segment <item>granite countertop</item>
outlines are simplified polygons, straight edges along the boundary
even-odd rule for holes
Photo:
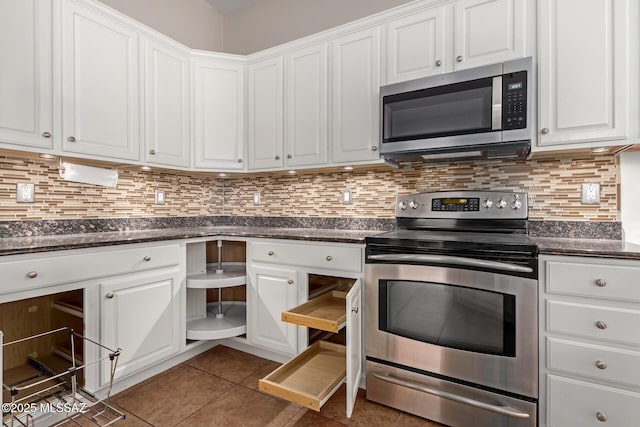
[[[84,248],[125,244],[220,236],[282,239],[364,244],[365,237],[380,233],[380,230],[350,230],[272,227],[237,226],[206,226],[204,227],[189,227],[128,231],[104,232],[69,234],[26,237],[9,237],[0,239],[0,255],[9,255]]]
[[[588,256],[602,258],[633,259],[640,260],[640,244],[636,244],[617,240],[595,239],[571,238],[539,237],[530,237],[531,240],[537,244],[540,254],[547,255]]]

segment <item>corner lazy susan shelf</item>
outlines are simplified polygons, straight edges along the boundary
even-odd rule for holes
[[[188,274],[186,284],[188,289],[202,289],[205,293],[207,289],[218,289],[218,297],[216,302],[207,302],[205,297],[198,303],[205,306],[200,308],[200,317],[187,322],[187,340],[213,340],[239,336],[246,333],[246,301],[223,301],[222,289],[227,288],[241,286],[246,284],[246,266],[244,262],[222,262],[222,240],[217,240],[218,252],[218,263],[206,263],[206,273]]]

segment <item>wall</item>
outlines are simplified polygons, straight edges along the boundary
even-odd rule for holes
[[[629,152],[620,154],[620,172],[621,192],[620,196],[621,206],[621,217],[625,240],[635,243],[640,244],[640,191],[637,189],[640,182],[640,152]]]
[[[359,169],[352,171],[288,174],[259,174],[243,178],[220,179],[215,175],[192,175],[141,171],[137,168],[119,169],[120,180],[117,188],[112,189],[62,181],[57,177],[57,162],[6,154],[0,157],[0,220],[107,218],[133,218],[174,216],[241,215],[295,217],[393,218],[395,195],[417,192],[465,189],[486,189],[529,192],[530,202],[529,218],[533,220],[574,220],[619,221],[616,186],[617,168],[614,155],[521,161],[498,161],[447,163],[394,170],[386,167]],[[584,206],[580,204],[580,184],[586,181],[596,181],[602,184],[602,203],[598,206]],[[16,182],[33,182],[36,186],[36,202],[32,204],[15,203]],[[154,192],[157,188],[166,190],[167,204],[158,206],[153,203]],[[346,188],[352,189],[354,201],[352,205],[342,205],[340,201],[341,191]],[[252,194],[261,191],[262,205],[253,207]]]
[[[409,0],[258,0],[252,5],[239,10],[235,13],[224,17],[224,51],[228,53],[243,54],[249,54],[287,42],[343,24],[409,2]]]
[[[191,48],[221,52],[224,48],[223,29],[224,31],[223,16],[212,7],[202,0],[99,0],[103,3]]]

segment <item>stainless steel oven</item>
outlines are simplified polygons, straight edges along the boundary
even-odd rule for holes
[[[367,385],[367,398],[452,426],[536,426],[538,388],[537,249],[526,237],[526,194],[484,192],[446,192],[399,197],[397,206],[398,230],[367,239],[367,252],[365,273]]]

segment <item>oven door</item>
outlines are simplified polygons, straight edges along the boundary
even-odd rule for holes
[[[370,359],[399,365],[533,398],[538,397],[537,376],[538,359],[537,350],[537,280],[503,274],[447,267],[395,264],[367,264],[365,292],[366,308],[366,357]]]

